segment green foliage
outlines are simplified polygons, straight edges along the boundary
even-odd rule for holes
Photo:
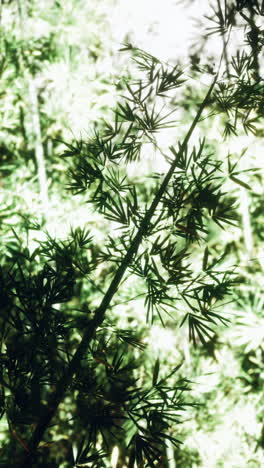
[[[231,5],[217,2],[213,20],[218,25],[209,32],[224,35],[236,25],[236,15],[240,15],[251,29],[246,38],[252,52],[237,52],[221,75],[207,66],[197,65],[193,75],[192,98],[188,96],[189,78],[179,63],[171,66],[127,42],[122,49],[131,53],[136,70],[122,82],[122,95],[113,110],[113,115],[97,122],[87,139],[81,138],[68,142],[56,131],[54,147],[64,146],[63,153],[55,158],[50,154],[49,172],[58,164],[61,172],[68,163],[66,193],[75,195],[102,223],[101,240],[93,225],[72,227],[66,236],[58,238],[50,233],[40,212],[35,218],[15,204],[15,198],[6,193],[0,219],[5,245],[1,248],[0,277],[1,316],[0,392],[0,416],[5,425],[1,466],[78,466],[109,467],[114,448],[118,448],[119,465],[125,467],[169,466],[168,455],[169,446],[179,466],[200,466],[202,459],[195,448],[182,446],[183,431],[178,428],[187,409],[198,430],[208,424],[208,432],[215,430],[222,420],[219,414],[209,426],[212,413],[217,411],[218,399],[229,393],[234,402],[240,392],[260,391],[263,378],[263,343],[240,339],[241,328],[231,339],[236,347],[242,347],[245,352],[239,377],[227,375],[222,379],[219,392],[206,390],[202,399],[193,393],[193,378],[204,372],[202,363],[217,360],[221,349],[228,353],[226,363],[233,365],[225,345],[221,346],[220,331],[233,320],[225,300],[236,290],[235,303],[242,309],[246,302],[257,312],[248,325],[257,328],[261,320],[261,289],[258,298],[241,294],[247,272],[233,262],[226,266],[226,259],[234,260],[234,245],[210,239],[212,233],[228,232],[239,225],[245,217],[238,212],[237,191],[252,189],[243,177],[258,176],[258,170],[239,169],[239,161],[228,151],[224,158],[218,157],[211,142],[203,136],[213,118],[219,118],[227,141],[241,132],[258,136],[258,124],[263,118],[263,87],[253,49],[257,41],[260,52],[262,32],[255,30],[247,15],[260,13],[258,3],[238,2]],[[44,63],[59,60],[55,32],[43,38],[21,38],[7,34],[3,41],[3,46],[14,85],[30,76],[37,79]],[[9,136],[18,129],[20,138],[1,142],[4,164],[1,170],[13,185],[24,162],[35,156],[27,125],[30,120],[26,110],[26,97],[19,91],[20,114],[10,116],[17,125],[6,129]],[[147,344],[151,328],[156,326],[167,328],[180,326],[177,358],[163,360],[154,342],[155,356],[149,358]],[[146,149],[163,157],[165,171],[145,170]],[[180,138],[162,148],[159,142],[159,134],[177,127]],[[40,126],[44,133],[43,141],[47,143],[53,118],[40,113]],[[181,350],[181,341],[187,327],[193,367],[180,361],[187,356],[186,346]],[[186,132],[171,115],[180,109],[189,127]],[[252,212],[260,215],[260,201],[256,194]],[[201,77],[211,78],[210,88],[198,84]],[[261,237],[260,223],[255,221],[254,234]],[[130,167],[143,176],[131,176]],[[172,93],[180,98],[174,107]],[[47,97],[39,93],[39,104]],[[223,59],[228,48],[224,42]],[[27,13],[34,16],[34,7]],[[201,404],[207,406],[202,414]],[[56,1],[56,8],[64,8]]]
[[[170,273],[172,268],[171,259],[164,255],[164,248],[170,249],[179,235],[186,240],[186,249],[193,241],[201,239],[200,232],[206,232],[203,223],[203,208],[216,220],[229,223],[230,215],[227,207],[217,212],[221,197],[220,186],[212,190],[211,200],[204,196],[217,178],[216,171],[220,169],[207,156],[203,157],[204,140],[198,149],[188,154],[188,135],[177,151],[172,147],[171,167],[160,187],[155,188],[153,201],[148,209],[139,204],[136,187],[119,174],[123,158],[121,142],[117,155],[114,150],[105,152],[105,139],[96,133],[96,143],[69,145],[65,156],[77,159],[77,164],[70,171],[70,177],[75,181],[69,188],[77,193],[90,189],[91,201],[107,219],[121,225],[121,236],[117,239],[110,236],[99,257],[92,238],[87,231],[79,229],[71,232],[71,238],[65,242],[57,242],[50,237],[31,254],[26,249],[14,252],[15,262],[6,274],[9,280],[8,310],[4,314],[4,322],[9,324],[8,333],[17,343],[16,350],[11,348],[7,339],[5,358],[18,364],[3,377],[15,399],[13,404],[17,405],[17,413],[7,412],[7,417],[10,425],[22,423],[26,426],[34,423],[40,428],[38,420],[45,410],[40,402],[45,395],[47,386],[56,385],[55,402],[48,401],[47,406],[53,414],[67,389],[64,385],[76,373],[88,348],[92,358],[105,365],[108,383],[98,382],[88,359],[88,381],[80,390],[81,377],[77,381],[78,392],[76,417],[83,428],[88,426],[89,442],[95,447],[100,434],[105,445],[110,434],[115,435],[116,421],[128,420],[133,427],[128,444],[131,459],[135,459],[140,466],[146,461],[153,467],[155,458],[162,455],[163,440],[168,438],[177,445],[177,439],[167,434],[169,424],[177,422],[173,413],[183,407],[179,395],[188,388],[184,384],[167,386],[165,377],[159,382],[157,362],[154,367],[153,388],[139,389],[134,380],[121,379],[123,374],[134,369],[132,363],[122,367],[123,357],[119,352],[110,360],[109,343],[104,343],[104,336],[96,338],[96,330],[104,321],[106,311],[127,268],[133,274],[141,277],[146,286],[145,299],[148,320],[152,323],[157,315],[164,324],[163,314],[168,306],[175,310],[175,301],[184,300],[190,310],[186,315],[189,321],[190,338],[195,344],[198,337],[202,343],[211,338],[211,324],[216,324],[218,320],[225,322],[225,318],[213,311],[212,300],[222,300],[233,283],[225,272],[222,279],[219,272],[210,271],[209,265],[205,266],[206,274],[190,275],[185,276],[182,289],[181,278],[185,266],[176,259],[179,274],[177,283],[173,282]],[[108,270],[113,279],[99,307],[86,322],[77,320],[69,321],[59,306],[73,299],[78,275],[88,276],[105,260],[115,265],[116,271]],[[158,79],[156,75],[149,78],[147,98],[141,95],[141,81],[134,90],[128,84],[128,90],[135,100],[134,112],[141,112],[141,118],[133,118],[133,123],[142,138],[149,138],[153,145],[152,133],[160,128],[162,120],[167,129],[167,116],[151,121],[146,102],[151,96],[153,79]],[[73,367],[68,348],[70,341],[69,331],[72,326],[85,329],[80,346],[81,354]],[[31,274],[32,265],[37,256],[47,258],[44,265],[37,273]],[[25,398],[22,402],[19,396],[22,390],[29,395],[34,390],[35,401],[30,411]],[[167,210],[162,197],[166,193],[167,200],[178,203],[176,210]],[[111,134],[107,126],[107,146],[116,136],[116,130]],[[160,249],[155,237],[157,233],[164,238]],[[123,114],[118,130],[127,123]],[[130,126],[124,138],[129,138],[130,132],[135,130]],[[83,255],[83,249],[89,250],[89,257]],[[153,238],[152,256],[148,253]],[[28,345],[35,355],[26,352]],[[13,328],[20,330],[14,336]],[[76,389],[73,383],[71,391]],[[203,106],[207,103],[206,97]]]

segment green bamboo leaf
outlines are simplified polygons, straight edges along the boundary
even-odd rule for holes
[[[154,387],[157,383],[159,375],[160,365],[160,361],[158,357],[155,362],[153,370],[152,384]]]

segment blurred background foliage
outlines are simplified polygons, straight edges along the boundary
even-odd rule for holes
[[[161,57],[157,44],[162,43],[165,17],[158,18],[160,11],[154,1],[155,19],[153,10],[143,25],[143,4],[147,13],[151,7],[149,2],[133,2],[133,16],[137,10],[143,32],[138,34],[126,20],[132,7],[121,1],[49,0],[11,0],[1,2],[0,161],[0,189],[1,267],[4,272],[12,267],[17,255],[29,277],[41,271],[57,238],[65,263],[69,246],[66,240],[72,228],[87,227],[97,241],[98,249],[114,226],[91,208],[87,193],[73,196],[65,188],[69,182],[67,175],[67,161],[60,156],[65,149],[64,141],[74,144],[75,139],[87,138],[94,123],[100,127],[102,119],[107,120],[127,77],[133,73],[126,57],[118,52],[122,42],[129,39],[163,59],[187,63],[193,68],[191,79],[195,80],[195,67],[210,67],[217,58],[213,56],[217,46],[207,48],[213,36],[198,36],[198,28],[193,30],[193,42],[184,44],[184,56],[178,56],[179,47],[170,45]],[[175,434],[184,443],[177,448],[169,448],[160,466],[171,468],[262,467],[264,463],[263,389],[264,375],[263,269],[264,265],[263,242],[263,171],[244,172],[241,183],[227,185],[227,190],[238,198],[237,212],[238,224],[222,230],[216,226],[208,226],[207,246],[213,258],[222,257],[222,266],[228,270],[235,264],[242,283],[233,292],[232,302],[224,307],[232,323],[227,328],[219,326],[211,342],[194,348],[189,342],[186,328],[178,328],[168,318],[165,329],[158,322],[149,327],[146,323],[140,286],[131,281],[109,317],[109,330],[114,325],[126,330],[134,330],[134,338],[139,344],[137,349],[127,346],[131,337],[129,331],[123,337],[125,362],[124,379],[129,384],[131,369],[139,368],[137,376],[142,384],[152,378],[152,370],[158,356],[162,364],[162,374],[168,373],[183,359],[180,376],[192,380],[191,400],[201,405],[188,411],[180,426],[176,425]],[[85,384],[80,375],[72,387],[78,396],[75,402],[68,396],[60,407],[56,425],[49,428],[54,444],[49,447],[49,456],[47,461],[45,448],[38,466],[67,467],[74,466],[74,459],[87,423],[87,415],[77,387]],[[202,123],[201,135],[205,133],[217,160],[226,160],[228,151],[232,165],[238,163],[239,170],[262,168],[263,126],[257,125],[253,132],[238,127],[237,134],[227,133],[226,144],[222,142],[223,131],[229,128],[221,115],[215,117],[213,125],[206,120]],[[90,308],[98,305],[105,282],[105,272],[102,266],[96,286],[84,281],[82,275],[76,277],[74,301],[66,306],[62,298],[59,310],[68,320],[85,325]],[[120,392],[106,373],[112,368],[103,365],[102,344],[107,348],[107,360],[114,365],[116,347],[123,348],[118,337],[110,339],[105,328],[93,355],[89,383],[92,395],[95,374],[109,393]],[[179,95],[177,137],[182,136],[193,115],[195,105],[201,96],[195,95],[191,81],[184,95]],[[88,464],[82,466],[127,467],[126,440],[116,441],[114,437],[110,440],[110,455],[98,465]],[[19,436],[14,432],[11,436],[5,415],[0,422],[0,437],[5,460],[14,452]],[[170,16],[178,9],[186,14],[186,28],[196,1],[170,2],[163,7]],[[165,170],[164,162],[146,152],[141,162],[141,174],[148,174],[155,165],[156,172]],[[208,2],[200,2],[195,15],[200,32],[211,26],[210,13],[203,17],[203,9]],[[190,259],[194,271],[202,261],[204,251],[196,245]],[[81,337],[69,328],[67,343],[71,353]],[[247,26],[242,16],[236,44],[232,43],[229,62]],[[142,180],[132,163],[128,168],[130,177],[140,186]],[[159,144],[169,141],[175,142],[175,130],[168,129]],[[19,348],[19,337],[10,334],[6,346]],[[152,182],[148,186],[141,185],[141,200],[148,199]],[[85,268],[86,254],[79,252],[79,267]],[[79,416],[82,426],[77,428],[71,417],[76,412]],[[24,389],[21,396],[25,406],[29,405]],[[5,301],[4,285],[1,286],[2,305]],[[56,361],[51,372],[59,372],[59,365]],[[213,31],[221,42],[225,36]],[[5,326],[4,315],[0,318],[2,330]],[[62,276],[69,273],[66,264]],[[93,417],[99,419],[99,407]],[[171,109],[177,103],[171,98]],[[95,246],[94,259],[98,255]],[[127,301],[135,296],[133,303]]]

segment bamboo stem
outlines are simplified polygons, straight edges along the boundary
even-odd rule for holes
[[[202,113],[206,106],[210,97],[219,75],[217,73],[203,101],[200,106],[194,119],[174,159],[149,208],[146,213],[136,234],[127,252],[116,271],[115,275],[106,292],[99,307],[95,312],[94,318],[89,323],[89,328],[86,328],[82,339],[68,367],[60,381],[58,383],[55,391],[50,397],[48,404],[48,408],[42,416],[33,433],[28,445],[30,452],[25,454],[24,460],[18,466],[21,468],[30,467],[36,454],[36,450],[56,411],[63,398],[68,386],[79,367],[84,355],[88,348],[91,341],[94,336],[97,329],[104,320],[106,312],[110,305],[112,299],[117,291],[121,281],[128,267],[137,253],[139,247],[144,236],[147,232],[152,218],[160,201],[165,192],[177,166],[179,158],[183,155],[187,147],[189,141],[198,123]]]
[[[166,443],[167,443],[166,453],[167,455],[168,464],[168,468],[176,468],[176,464],[174,454],[174,450],[173,445],[169,439]]]
[[[34,137],[35,149],[35,155],[37,166],[38,178],[40,190],[40,196],[43,208],[45,212],[48,212],[48,188],[45,163],[45,157],[42,142],[41,127],[39,114],[37,93],[34,78],[27,74],[29,88],[29,92],[31,104],[32,114],[32,120]]]
[[[41,126],[39,113],[38,98],[34,79],[26,67],[24,61],[22,48],[18,51],[20,52],[19,56],[21,69],[28,86],[32,120],[32,129],[35,151],[35,155],[40,194],[43,212],[47,214],[48,212],[48,187],[46,171],[45,159],[44,148],[43,150],[42,139]],[[23,0],[17,0],[21,37],[24,38],[25,32],[25,24],[27,15],[26,6]]]
[[[243,231],[244,243],[245,251],[247,259],[248,259],[252,257],[253,247],[253,240],[251,224],[250,220],[249,203],[249,199],[248,194],[245,188],[244,187],[240,187],[240,199],[241,207],[242,221]]]

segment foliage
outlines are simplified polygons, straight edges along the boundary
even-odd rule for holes
[[[209,241],[211,232],[228,232],[243,222],[238,211],[237,188],[250,191],[249,178],[258,172],[239,168],[239,161],[229,153],[222,159],[217,157],[212,144],[204,136],[204,129],[210,126],[211,119],[220,118],[225,141],[241,132],[257,137],[263,116],[262,84],[253,50],[252,35],[246,38],[251,52],[236,53],[228,63],[226,42],[220,64],[226,59],[230,70],[215,71],[199,65],[191,77],[197,88],[197,99],[188,95],[189,78],[179,63],[171,66],[127,42],[121,49],[130,52],[135,66],[130,77],[122,80],[122,95],[113,110],[113,117],[103,119],[94,126],[88,139],[76,138],[70,143],[57,134],[53,144],[65,146],[58,161],[62,168],[68,163],[67,193],[77,196],[77,203],[83,203],[104,223],[100,242],[93,225],[72,227],[67,236],[58,239],[45,228],[45,218],[20,212],[13,200],[1,211],[1,222],[5,239],[0,272],[1,296],[1,417],[8,424],[1,454],[2,466],[110,466],[111,454],[117,446],[120,466],[166,466],[170,446],[180,467],[202,462],[195,448],[181,449],[180,424],[184,410],[197,415],[195,424],[203,426],[206,410],[211,416],[219,394],[206,390],[203,402],[191,388],[191,382],[207,356],[216,361],[221,349],[220,332],[232,320],[225,302],[235,287],[238,292],[235,298],[238,307],[246,302],[242,287],[247,273],[234,265],[225,263],[234,253],[234,247]],[[146,346],[151,326],[182,327],[179,333],[188,332],[197,371],[179,363],[182,357],[169,365],[157,355],[149,360]],[[14,63],[13,79],[26,79],[23,67],[34,77],[40,72],[44,61],[59,56],[52,33],[47,41],[9,38],[4,41],[9,61]],[[244,392],[259,388],[263,380],[261,338],[259,344],[241,343],[246,346],[240,381]],[[209,32],[223,34],[235,25],[235,15],[239,13],[253,32],[252,19],[248,22],[247,7],[251,15],[259,12],[258,5],[237,4],[222,10],[219,3],[213,15],[218,26]],[[141,179],[131,176],[128,168],[133,167],[136,173],[144,172],[145,149],[150,153],[159,153],[167,170],[146,172]],[[17,144],[3,147],[4,158],[30,158],[30,145],[23,153],[21,136]],[[177,142],[160,147],[159,131],[175,130],[181,135]],[[178,98],[177,112],[181,112],[182,122],[189,121],[187,132],[172,116],[175,111],[172,103]],[[24,57],[27,50],[39,51],[21,64],[15,59],[18,48]],[[3,166],[13,184],[20,162],[13,162],[13,167]],[[231,391],[233,380],[230,376],[221,382],[221,395]],[[200,87],[199,82],[204,77],[211,79],[209,87]],[[204,413],[200,412],[200,403],[205,404],[206,399],[211,400]],[[23,111],[17,128],[23,133]],[[261,301],[254,298],[256,308],[261,309]],[[254,228],[257,236],[260,228],[256,221]],[[237,332],[236,346],[242,346]],[[53,119],[43,119],[48,127]],[[260,42],[261,30],[254,40]],[[44,229],[45,237],[37,238]],[[257,198],[254,209],[259,210]]]

